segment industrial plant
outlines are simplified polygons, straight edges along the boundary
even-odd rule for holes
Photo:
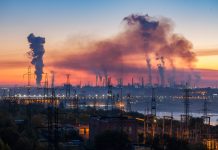
[[[12,86],[16,83],[10,83],[10,86],[0,86],[0,150],[218,150],[218,88],[214,86],[201,86],[201,73],[193,69],[193,64],[197,61],[196,54],[192,51],[193,47],[192,43],[180,34],[174,33],[173,24],[169,18],[163,17],[152,17],[147,14],[131,14],[122,19],[122,32],[110,38],[88,42],[84,41],[72,48],[76,52],[64,54],[54,48],[49,57],[45,57],[46,53],[47,36],[42,37],[32,33],[26,36],[27,48],[25,55],[29,62],[25,63],[26,67],[25,72],[19,73],[24,85],[20,84]],[[50,60],[44,58],[55,57]]]
[[[27,69],[27,72],[22,75],[27,81],[24,87],[0,88],[1,98],[1,105],[2,109],[11,113],[14,117],[15,124],[20,128],[27,128],[36,135],[36,142],[46,149],[61,149],[65,150],[72,149],[89,149],[91,143],[96,143],[97,137],[102,134],[115,134],[116,136],[124,134],[128,138],[129,146],[125,148],[124,144],[121,148],[138,150],[145,149],[175,149],[180,144],[181,149],[187,149],[191,146],[196,149],[199,147],[210,150],[214,150],[218,149],[218,135],[217,120],[214,121],[215,114],[210,113],[210,109],[217,109],[209,103],[215,104],[218,92],[218,88],[201,88],[191,85],[189,82],[177,84],[174,77],[168,82],[166,81],[164,56],[156,58],[158,63],[155,71],[159,74],[157,83],[152,82],[152,71],[150,58],[146,58],[147,66],[147,83],[143,77],[138,80],[132,77],[131,82],[127,84],[123,84],[123,79],[119,78],[116,82],[112,82],[112,77],[109,73],[104,76],[97,74],[95,84],[73,85],[70,81],[72,75],[68,74],[64,75],[67,81],[61,86],[55,84],[55,72],[47,73],[43,73],[43,59],[45,38],[40,37],[36,37],[31,33],[28,37],[31,51],[27,52],[32,59],[31,63],[35,66],[34,74],[36,75],[35,85],[30,83],[33,78],[33,73],[30,65]],[[41,116],[39,121],[34,119]],[[25,107],[26,111],[23,111]]]

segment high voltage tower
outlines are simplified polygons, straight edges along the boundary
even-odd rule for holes
[[[70,74],[66,74],[66,86],[65,84],[66,90],[65,88],[66,92],[65,95],[66,93],[66,98],[69,98],[70,96],[71,87],[70,80]]]
[[[156,104],[155,91],[153,87],[152,88],[152,93],[151,106],[151,114],[154,116],[156,116]]]
[[[28,66],[28,70],[27,73],[24,74],[23,77],[27,76],[27,87],[26,85],[27,91],[27,96],[30,96],[31,82],[31,74],[32,76],[31,70],[31,66]]]
[[[32,114],[31,110],[32,112],[31,108],[32,110],[31,105],[30,97],[31,83],[31,74],[32,76],[31,70],[31,66],[29,66],[28,69],[27,73],[24,74],[23,77],[27,76],[27,87],[26,85],[27,93],[27,97],[29,101],[27,102],[27,106],[26,110],[28,123],[29,127],[31,127],[31,120]]]
[[[58,114],[59,116],[58,107],[58,100],[56,98],[54,82],[55,80],[55,74],[56,73],[52,72],[52,76],[51,91],[52,95],[51,96],[51,100],[50,98],[47,110],[48,109],[48,140],[48,150],[58,150],[59,148],[59,142],[58,127],[59,129],[58,122]]]
[[[156,102],[155,91],[153,87],[152,88],[152,92],[151,107],[151,131],[152,139],[154,139],[156,126]]]
[[[43,89],[44,93],[44,96],[45,98],[49,96],[49,92],[48,83],[48,77],[47,73],[45,73],[44,86],[44,91]]]
[[[185,92],[184,99],[184,103],[185,117],[185,124],[186,130],[188,128],[189,120],[189,114],[190,102],[189,97],[190,99],[190,90],[187,86],[186,89],[183,91]]]
[[[152,91],[151,104],[150,102],[151,109],[150,114],[145,114],[144,123],[144,138],[145,140],[148,134],[148,130],[150,127],[150,133],[152,140],[154,139],[156,127],[156,102],[155,91],[154,87],[152,87]],[[146,141],[147,140],[143,141],[146,142]]]
[[[205,135],[204,136],[205,138],[209,138],[210,136],[209,137],[210,133],[210,127],[209,129],[210,123],[210,116],[208,114],[208,100],[206,96],[204,95],[202,95],[206,97],[204,97],[203,108],[203,116],[202,117],[204,122],[203,131]]]
[[[112,88],[112,86],[110,82],[110,78],[107,82],[108,91],[107,94],[107,101],[105,106],[105,110],[108,111],[109,109],[109,105],[111,102],[111,105],[114,105],[112,103],[113,99]],[[112,107],[114,106],[110,106]]]
[[[205,97],[203,105],[203,116],[206,117],[208,116],[208,105],[207,98]]]
[[[205,95],[203,106],[203,116],[204,122],[206,125],[210,125],[210,116],[208,116],[208,100],[206,96]]]
[[[186,138],[185,139],[189,138],[189,123],[190,117],[189,113],[190,105],[190,89],[188,88],[188,84],[186,84],[186,86],[184,90],[184,94],[183,98],[184,102],[184,113],[185,114],[181,115],[181,124],[182,122],[181,126],[182,138]]]
[[[122,116],[124,111],[123,98],[123,82],[121,78],[120,80],[120,108],[119,106],[120,112],[121,117]],[[115,105],[115,101],[113,97],[112,106]]]
[[[127,95],[127,107],[126,108],[127,112],[131,112],[132,111],[131,107],[130,98],[131,100],[131,96],[129,92]]]

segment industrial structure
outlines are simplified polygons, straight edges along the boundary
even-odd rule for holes
[[[105,131],[109,130],[122,131],[128,134],[129,137],[133,143],[137,143],[137,123],[135,119],[130,119],[126,117],[99,117],[94,117],[94,116],[90,118],[89,125],[89,137],[91,141],[94,141],[96,135],[97,135],[104,132]]]
[[[10,104],[10,109],[18,105],[23,105],[30,106],[35,103],[47,106],[47,118],[48,120],[47,125],[49,149],[58,149],[59,138],[59,133],[61,129],[61,125],[59,119],[60,114],[59,109],[63,103],[63,109],[72,109],[75,111],[76,119],[75,127],[79,127],[80,122],[79,109],[83,109],[86,107],[93,107],[96,113],[100,109],[106,110],[108,112],[115,110],[120,110],[120,115],[114,116],[111,115],[103,116],[96,114],[90,118],[89,125],[83,130],[89,132],[89,138],[93,140],[96,134],[99,134],[107,129],[114,130],[118,125],[121,129],[121,130],[128,133],[134,143],[138,143],[138,133],[140,133],[140,122],[143,122],[143,130],[144,144],[146,145],[148,141],[148,138],[155,139],[155,137],[160,136],[164,138],[165,136],[174,137],[191,143],[195,143],[201,141],[210,148],[213,149],[217,148],[217,144],[218,134],[213,132],[211,124],[211,116],[208,112],[208,99],[213,97],[213,89],[210,90],[206,89],[192,89],[186,85],[182,88],[176,88],[170,89],[175,96],[171,96],[172,100],[168,99],[168,102],[175,100],[180,104],[184,103],[184,113],[180,116],[180,120],[176,120],[172,113],[169,115],[158,116],[158,112],[159,112],[157,103],[160,103],[161,98],[160,93],[165,93],[168,89],[162,86],[144,86],[142,81],[141,87],[134,86],[134,82],[129,86],[123,86],[122,81],[119,81],[119,86],[113,86],[111,82],[111,78],[107,76],[107,87],[93,86],[95,87],[80,87],[72,86],[70,82],[70,75],[66,74],[66,82],[63,87],[59,87],[55,86],[55,75],[53,72],[52,75],[51,85],[49,88],[47,72],[43,74],[44,80],[44,88],[38,88],[32,87],[30,79],[31,73],[30,68],[28,68],[28,72],[24,75],[28,77],[28,82],[23,91],[25,91],[23,96],[18,94],[18,89],[3,90],[1,99],[5,103]],[[202,118],[203,122],[194,120],[196,119],[190,115],[191,107],[193,99],[203,103],[201,103],[203,109]],[[136,106],[136,102],[143,104],[144,108],[146,103],[148,103],[147,107],[149,107],[143,118],[133,118],[125,114],[130,113],[134,111]],[[91,95],[81,93],[86,89],[91,92],[94,91],[102,91]],[[140,90],[148,95],[139,97],[135,93],[139,92]],[[27,113],[28,120],[31,120],[31,108]],[[40,91],[40,95],[35,95],[36,90]],[[142,101],[146,98],[146,102]],[[107,93],[105,94],[99,94],[99,93]],[[96,130],[102,128],[102,130]]]

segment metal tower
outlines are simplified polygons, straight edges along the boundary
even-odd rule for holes
[[[189,122],[190,116],[189,116],[190,100],[190,88],[189,90],[188,85],[186,82],[186,88],[184,90],[184,94],[183,98],[184,104],[184,113],[185,114],[181,115],[181,124],[180,128],[181,132],[181,138],[183,138],[187,140],[189,140]]]
[[[209,115],[208,114],[208,102],[206,96],[205,97],[203,105],[203,116],[202,117],[205,125],[203,127],[204,130],[202,131],[205,133],[205,137],[208,138],[210,137],[210,119],[211,119]]]
[[[59,129],[58,122],[59,124],[58,119],[59,112],[58,107],[58,100],[56,98],[54,82],[55,80],[55,74],[56,73],[52,72],[52,76],[51,91],[52,95],[50,100],[50,104],[48,106],[48,137],[48,150],[54,150],[52,149],[58,150],[59,148],[59,142],[58,127]]]
[[[121,83],[120,88],[120,110],[121,112],[120,114],[122,117],[124,109],[123,100],[123,86]],[[114,99],[112,102],[112,105],[115,105]]]
[[[108,85],[107,99],[107,101],[105,106],[105,110],[108,111],[109,110],[109,106],[111,103],[113,97],[112,90],[112,86],[110,85]]]
[[[110,77],[107,83],[108,90],[107,95],[107,101],[105,106],[105,110],[108,111],[109,109],[109,105],[113,100],[112,87],[112,86],[110,82]],[[112,105],[112,107],[113,107],[113,106]]]
[[[66,89],[66,98],[69,98],[70,96],[71,85],[70,82],[70,74],[66,74],[66,86],[65,84],[66,88],[65,91]]]
[[[156,104],[155,91],[153,87],[152,88],[152,93],[151,106],[151,114],[154,116],[156,116]]]
[[[184,91],[185,95],[183,96],[184,100],[184,107],[185,121],[185,129],[188,129],[189,119],[189,114],[190,102],[189,97],[190,99],[190,89],[188,87],[186,83],[186,87]]]
[[[134,78],[132,76],[132,87],[134,87]]]
[[[77,92],[75,88],[74,91],[74,95],[73,102],[73,106],[74,112],[76,116],[76,123],[74,124],[79,125],[80,124],[79,115],[79,95],[78,97]]]
[[[206,117],[208,116],[208,105],[207,98],[205,97],[203,105],[203,116]]]
[[[23,74],[23,79],[26,75],[27,77],[28,81],[27,79],[27,84],[26,89],[27,87],[27,96],[31,95],[30,94],[31,84],[31,74],[32,76],[31,71],[31,66],[28,66],[28,70],[27,73]]]
[[[144,88],[144,77],[142,77],[141,80],[141,87]]]
[[[156,104],[155,91],[153,87],[152,88],[152,92],[151,107],[151,115],[149,119],[151,123],[151,134],[152,140],[153,140],[155,136],[156,124]]]
[[[23,79],[26,75],[27,77],[27,87],[26,85],[27,90],[27,94],[28,100],[30,96],[31,84],[31,74],[32,76],[31,71],[31,66],[28,66],[28,69],[27,74],[26,72],[23,76]],[[31,119],[32,115],[31,108],[31,101],[28,101],[28,103],[26,109],[27,118],[28,122],[28,126],[31,127]]]
[[[127,112],[131,112],[132,111],[130,101],[130,99],[131,97],[129,93],[127,96],[127,107],[126,108]]]
[[[48,77],[47,73],[45,73],[44,86],[44,97],[45,99],[48,95],[49,94],[48,89]]]

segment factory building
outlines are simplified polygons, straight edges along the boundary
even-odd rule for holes
[[[132,142],[135,143],[137,142],[137,124],[135,119],[130,119],[126,117],[90,117],[89,126],[89,136],[91,141],[94,141],[96,135],[100,134],[105,131],[109,130],[124,131],[129,137]]]

